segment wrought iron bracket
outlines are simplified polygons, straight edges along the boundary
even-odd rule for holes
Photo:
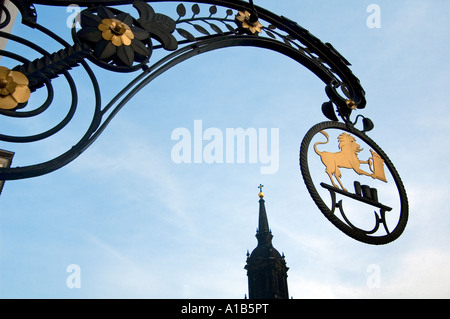
[[[27,136],[17,136],[0,131],[0,141],[15,143],[30,143],[45,139],[61,131],[72,119],[78,109],[77,80],[71,76],[71,68],[83,69],[91,81],[94,99],[92,106],[93,114],[87,129],[77,143],[58,156],[45,162],[20,167],[0,168],[0,180],[12,180],[38,176],[49,173],[62,167],[76,158],[94,142],[122,107],[138,92],[161,74],[192,57],[207,52],[233,46],[248,46],[269,49],[284,55],[303,65],[324,82],[327,99],[326,106],[323,110],[326,117],[352,125],[351,116],[354,109],[363,109],[366,105],[365,93],[358,79],[349,68],[350,64],[331,44],[323,42],[292,20],[245,1],[217,0],[184,1],[171,13],[156,13],[150,5],[154,2],[173,2],[169,1],[137,1],[114,0],[105,1],[93,0],[86,1],[46,0],[29,1],[25,0],[11,0],[20,11],[22,23],[41,32],[51,41],[55,41],[61,46],[57,52],[47,52],[45,48],[22,36],[0,31],[0,36],[31,49],[36,54],[33,59],[21,56],[19,52],[0,51],[1,55],[17,62],[9,74],[9,78],[19,78],[19,73],[27,77],[29,92],[23,87],[24,94],[20,98],[13,94],[3,108],[0,99],[0,117],[31,118],[43,113],[53,106],[54,92],[52,81],[57,77],[65,78],[70,88],[71,102],[66,114],[58,124],[38,134]],[[39,22],[37,7],[74,5],[84,8],[81,14],[81,28],[71,30],[72,41],[64,40]],[[105,105],[100,98],[100,87],[96,75],[91,67],[92,63],[111,72],[125,72],[138,74],[124,87],[119,89],[117,95]],[[23,99],[37,91],[46,92],[47,97],[41,105],[32,105]],[[152,61],[152,52],[156,50],[163,50],[168,53],[158,61]],[[133,5],[137,12],[136,16],[120,9]],[[0,7],[7,14],[7,8]]]

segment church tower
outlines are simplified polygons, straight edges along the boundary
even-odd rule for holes
[[[280,255],[278,251],[273,247],[272,242],[273,236],[269,227],[268,220],[265,207],[264,194],[262,190],[263,185],[260,185],[259,202],[259,219],[256,237],[258,242],[257,246],[250,255],[247,250],[247,263],[245,267],[247,271],[249,295],[249,299],[288,299],[287,273],[288,269],[286,265],[284,254]]]

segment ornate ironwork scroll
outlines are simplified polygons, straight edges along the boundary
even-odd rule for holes
[[[81,71],[89,79],[93,97],[91,101],[91,115],[84,131],[74,144],[52,159],[19,167],[0,167],[0,180],[10,180],[34,177],[53,172],[74,160],[96,140],[115,116],[136,94],[164,72],[197,55],[227,47],[256,47],[271,50],[286,56],[301,64],[312,72],[324,83],[326,97],[322,107],[323,114],[331,121],[314,127],[305,137],[301,150],[301,168],[306,185],[314,200],[326,217],[348,235],[366,243],[383,244],[396,239],[403,231],[407,218],[407,203],[406,194],[397,172],[385,153],[365,135],[374,127],[370,119],[363,117],[363,131],[356,130],[350,117],[355,109],[364,109],[366,105],[365,93],[358,79],[349,68],[350,64],[331,44],[323,42],[292,20],[245,1],[233,0],[187,0],[173,6],[171,11],[161,13],[154,10],[152,3],[174,1],[138,0],[69,0],[10,0],[18,9],[22,24],[46,37],[57,49],[51,51],[23,35],[15,35],[1,30],[12,22],[10,11],[0,4],[0,36],[31,53],[27,54],[2,49],[0,71],[0,119],[32,119],[50,111],[62,112],[57,122],[35,134],[14,134],[0,130],[0,141],[11,143],[33,143],[52,137],[65,129],[80,109],[77,77],[73,76],[73,70]],[[394,207],[384,203],[377,188],[356,182],[354,192],[348,190],[341,178],[342,169],[351,169],[358,175],[384,183],[390,178],[398,190],[400,201],[398,224],[391,228],[390,221]],[[39,22],[39,10],[45,10],[47,6],[63,6],[76,5],[82,8],[71,29],[67,28],[69,40],[65,40]],[[311,142],[320,129],[322,141],[315,141],[315,155],[324,165],[330,183],[321,183],[320,188],[329,193],[332,202],[327,206],[313,183],[308,166],[308,154]],[[118,87],[116,95],[106,103],[101,100],[101,85],[94,67],[109,72],[134,74],[134,78],[123,87]],[[375,225],[366,231],[355,224],[349,216],[346,205],[350,199],[375,208]],[[372,148],[371,157],[365,161],[358,160],[359,147],[354,148],[351,155],[344,154],[344,145],[355,143],[357,137]],[[329,141],[328,129],[344,130],[339,136],[340,154],[327,153],[324,149]],[[57,105],[55,79],[64,79],[67,89],[66,106]],[[157,61],[153,54],[158,50],[164,54]],[[5,59],[11,63],[3,65]],[[37,95],[45,98],[33,99]],[[346,199],[337,200],[340,195]]]
[[[308,68],[324,82],[328,101],[323,110],[327,117],[336,118],[333,108],[337,109],[337,115],[346,121],[354,108],[364,108],[366,103],[362,87],[349,68],[349,64],[332,45],[321,41],[295,22],[247,2],[234,0],[186,1],[176,6],[173,12],[156,13],[150,3],[163,1],[94,1],[66,1],[62,0],[42,1],[11,0],[20,11],[21,23],[47,36],[49,40],[57,42],[61,49],[51,53],[26,37],[7,33],[0,30],[0,36],[32,50],[32,57],[21,56],[20,52],[0,51],[1,56],[17,62],[14,67],[0,69],[0,117],[23,118],[33,118],[55,107],[54,99],[55,89],[52,82],[56,78],[64,78],[68,85],[71,98],[65,115],[53,126],[37,134],[29,135],[11,135],[0,130],[0,141],[15,143],[31,143],[51,137],[65,128],[79,108],[78,99],[77,81],[71,74],[72,69],[83,69],[91,82],[94,98],[92,109],[93,114],[87,129],[76,144],[71,146],[63,153],[51,160],[22,167],[0,168],[0,179],[9,180],[39,176],[53,171],[71,162],[95,141],[119,110],[140,90],[165,71],[194,56],[222,48],[236,46],[251,46],[273,50],[289,57]],[[75,4],[83,8],[78,19],[82,28],[71,28],[72,43],[64,40],[39,22],[37,6],[44,11],[46,6],[65,6]],[[100,101],[101,87],[90,63],[112,72],[137,73],[136,77],[126,86],[118,89],[117,95],[107,103]],[[37,92],[47,96],[39,106],[29,100]],[[156,49],[168,52],[163,58],[152,62],[152,54]],[[131,14],[122,9],[133,5],[135,14]],[[9,17],[9,11],[4,7],[0,7],[3,14]]]

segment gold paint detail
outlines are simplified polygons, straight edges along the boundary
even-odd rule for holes
[[[346,102],[347,107],[351,109],[351,110],[355,110],[357,108],[357,104],[352,100],[351,99],[347,99]]]
[[[263,198],[264,197],[264,193],[262,192],[262,188],[265,186],[261,184],[257,187],[260,189],[259,195],[258,193],[259,198]]]
[[[333,177],[337,180],[342,190],[347,191],[343,186],[340,179],[342,176],[340,169],[341,168],[353,169],[358,174],[372,177],[374,179],[378,179],[387,183],[384,172],[384,160],[375,152],[371,149],[372,157],[365,161],[359,160],[358,153],[363,150],[352,135],[344,132],[338,136],[339,146],[340,151],[335,153],[323,151],[319,151],[317,147],[319,145],[327,144],[329,141],[329,135],[324,131],[320,132],[328,139],[324,142],[316,142],[314,145],[314,151],[320,156],[322,163],[326,166],[326,171],[334,187],[339,188],[339,186],[334,182]],[[367,172],[360,168],[360,164],[368,164],[371,173]]]
[[[103,19],[101,24],[98,25],[98,30],[102,31],[102,35],[103,39],[109,41],[117,47],[124,45],[128,46],[131,45],[131,40],[135,37],[129,26],[121,21],[117,19]]]
[[[384,165],[384,161],[381,157],[381,156],[371,149],[370,151],[372,155],[372,157],[368,159],[369,165],[369,167],[373,174],[373,176],[372,177],[380,180],[387,183],[387,181],[385,176]]]
[[[262,24],[259,21],[251,22],[251,13],[247,11],[243,12],[239,11],[237,16],[236,19],[242,23],[242,27],[246,29],[249,29],[252,34],[259,33],[261,33]]]
[[[27,102],[30,97],[31,92],[28,86],[29,82],[28,78],[22,73],[18,71],[13,71],[5,67],[0,66],[0,109],[10,110],[15,108],[19,103],[23,103]]]

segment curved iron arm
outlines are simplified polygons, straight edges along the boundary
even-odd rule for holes
[[[185,0],[184,2],[211,4],[238,10],[246,9],[251,10],[256,9],[260,19],[271,22],[274,26],[286,32],[293,38],[298,40],[302,43],[321,59],[328,64],[346,85],[346,89],[348,92],[348,98],[354,101],[358,108],[362,109],[366,106],[365,93],[359,80],[352,72],[349,68],[350,64],[330,43],[324,43],[314,36],[306,29],[300,26],[295,22],[285,17],[277,15],[265,9],[243,1],[237,0]],[[32,8],[32,3],[54,6],[67,6],[73,4],[84,6],[90,6],[103,5],[107,6],[118,5],[132,4],[135,0],[80,0],[76,1],[58,0],[39,0],[35,1],[17,0],[11,0],[20,7],[26,12],[24,21],[35,19],[36,15]],[[343,116],[348,116],[347,106],[344,99],[337,93],[336,88],[340,85],[337,83],[328,83],[327,90],[327,94],[334,103],[336,103]],[[147,3],[158,2],[164,2],[159,0],[146,0]],[[180,2],[177,0],[166,0],[165,2]]]
[[[26,137],[16,137],[0,135],[0,140],[23,143],[43,139],[56,133],[68,123],[76,110],[77,100],[76,86],[68,70],[79,65],[85,70],[92,82],[95,98],[94,114],[88,129],[77,143],[66,152],[48,162],[22,167],[0,169],[0,180],[8,180],[26,178],[47,174],[69,163],[77,157],[93,143],[123,106],[137,93],[155,78],[169,69],[194,56],[222,48],[236,46],[253,46],[273,50],[289,57],[303,65],[311,71],[325,83],[327,97],[337,108],[338,114],[346,124],[350,124],[350,116],[353,108],[364,108],[366,104],[363,90],[358,79],[349,68],[349,62],[328,43],[324,43],[293,21],[264,9],[242,1],[218,0],[182,1],[209,4],[241,11],[256,11],[258,18],[267,23],[259,35],[243,33],[238,27],[233,31],[229,26],[232,20],[218,19],[228,26],[228,31],[223,32],[215,27],[212,34],[194,22],[208,23],[213,13],[209,17],[199,18],[194,16],[190,19],[181,19],[181,15],[175,22],[176,26],[186,23],[196,26],[196,30],[203,34],[199,37],[195,37],[190,34],[181,34],[181,28],[176,28],[185,39],[177,40],[177,46],[184,45],[150,66],[147,60],[133,67],[120,67],[102,64],[105,68],[113,71],[128,72],[142,70],[142,72],[115,96],[111,101],[102,108],[100,100],[100,90],[95,75],[86,60],[96,61],[93,50],[83,43],[71,44],[60,38],[56,34],[37,23],[37,16],[34,4],[61,6],[77,4],[95,12],[99,5],[117,5],[136,4],[136,2],[119,0],[115,1],[67,1],[63,0],[41,1],[12,0],[21,11],[23,23],[40,31],[58,41],[64,48],[55,53],[50,53],[22,38],[0,32],[0,36],[26,44],[44,56],[32,62],[20,58],[13,53],[2,51],[2,55],[8,56],[24,64],[14,69],[29,75],[31,80],[43,75],[41,83],[37,80],[34,90],[44,85],[48,92],[48,98],[42,106],[32,111],[11,110],[0,110],[0,115],[16,117],[34,116],[48,108],[53,98],[53,89],[51,85],[51,79],[61,74],[66,78],[71,89],[72,104],[64,120],[52,129],[37,135]],[[343,89],[344,97],[337,92],[338,88]],[[138,19],[134,19],[134,24],[142,26]],[[74,41],[79,43],[78,38],[74,35]],[[164,1],[144,1],[147,3]],[[161,45],[152,49],[161,49]],[[350,100],[353,107],[349,107]]]

